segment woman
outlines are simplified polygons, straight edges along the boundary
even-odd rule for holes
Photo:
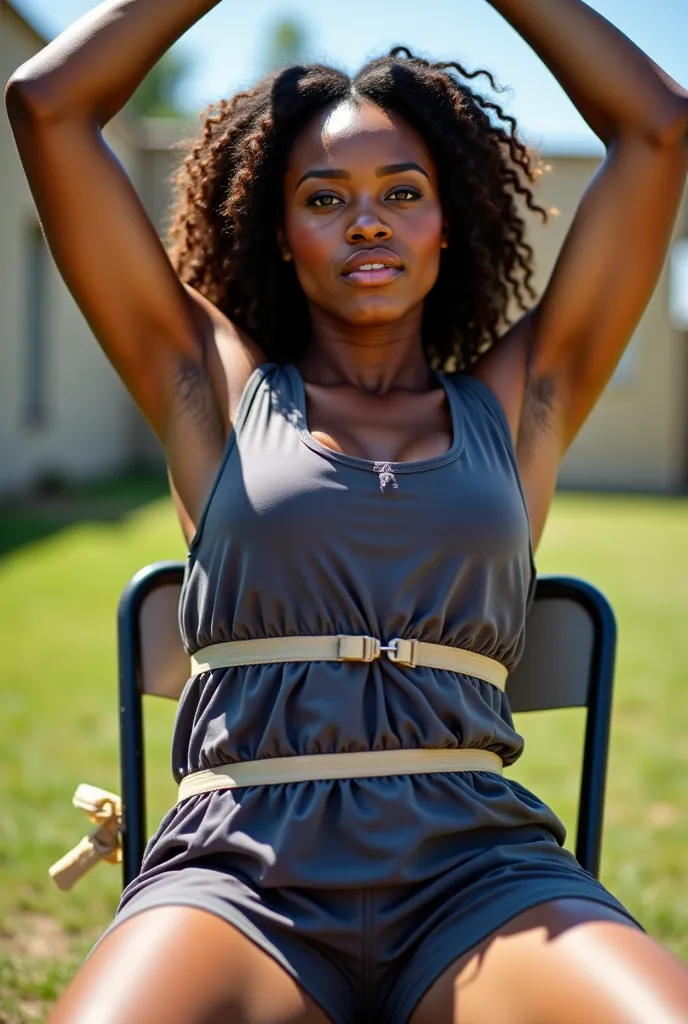
[[[585,195],[544,296],[527,312],[532,252],[524,240],[523,203],[537,210],[531,188],[538,171],[502,110],[472,92],[459,65],[426,63],[401,50],[364,68],[355,80],[320,66],[289,68],[213,109],[180,177],[172,267],[126,178],[102,141],[100,128],[121,108],[150,67],[217,0],[107,0],[15,73],[6,101],[22,161],[55,259],[88,321],[166,450],[172,491],[191,552],[180,614],[185,643],[198,660],[180,703],[171,753],[181,795],[149,844],[141,874],[124,893],[118,916],[57,1005],[52,1021],[391,1022],[668,1022],[688,1019],[688,971],[641,930],[622,906],[562,849],[562,825],[542,802],[499,770],[521,754],[502,684],[522,651],[524,619],[535,581],[531,550],[542,534],[560,459],[603,390],[648,300],[662,265],[688,170],[688,94],[581,0],[493,0],[493,5],[541,55],[608,149],[607,158]],[[237,643],[265,638],[274,642],[249,655]],[[526,313],[507,328],[507,309],[520,306]],[[307,637],[299,655],[283,639]]]

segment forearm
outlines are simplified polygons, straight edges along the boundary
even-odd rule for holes
[[[684,137],[688,126],[688,92],[680,86],[621,32],[581,0],[488,0],[491,4],[533,48],[556,78],[595,133],[607,144],[622,134],[633,134],[659,143]]]
[[[36,108],[48,116],[72,116],[76,114],[97,118],[102,126],[124,105],[149,71],[178,38],[206,13],[218,4],[220,0],[106,0],[77,20],[41,51],[18,69],[12,77],[17,87]]]

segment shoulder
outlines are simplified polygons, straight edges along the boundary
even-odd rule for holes
[[[528,375],[528,360],[530,328],[526,315],[495,343],[495,344],[477,363],[471,370],[471,375],[485,387],[494,398],[507,422],[513,443],[517,443],[522,414],[527,395]]]
[[[488,384],[472,372],[461,372],[446,375],[446,379],[458,394],[463,415],[464,427],[467,421],[474,424],[473,429],[479,432],[485,429],[486,419],[492,424],[507,445],[513,449],[513,440],[511,427],[499,398]]]
[[[508,423],[512,439],[521,459],[528,458],[541,432],[550,437],[553,432],[557,433],[557,416],[560,387],[553,376],[537,372],[533,364],[533,354],[535,349],[538,311],[536,306],[508,330],[472,370],[472,374],[486,386],[499,404]]]
[[[470,375],[485,389],[494,408],[499,410],[509,431],[531,524],[533,545],[536,546],[542,533],[554,492],[561,453],[559,422],[560,399],[556,380],[532,373],[531,358],[535,332],[535,317],[533,311],[520,319],[474,367]]]

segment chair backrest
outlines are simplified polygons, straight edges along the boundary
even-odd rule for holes
[[[616,640],[616,625],[612,609],[602,594],[588,583],[567,577],[540,577],[526,626],[526,644],[520,663],[507,682],[507,692],[513,712],[569,707],[587,707],[587,713],[575,856],[586,870],[597,875],[599,866]],[[181,642],[177,613],[184,573],[184,562],[160,562],[142,569],[130,582],[120,598],[118,617],[122,796],[124,812],[123,835],[125,884],[138,873],[146,840],[142,706],[142,693],[178,700],[189,676],[189,660]]]
[[[140,607],[140,630],[142,638],[139,687],[142,693],[178,700],[189,677],[190,666],[189,657],[182,644],[177,615],[182,583],[182,578],[173,578],[148,592]]]
[[[594,696],[591,691],[599,674],[605,667],[603,655],[614,657],[616,640],[615,620],[609,604],[600,592],[583,581],[560,577],[539,577],[535,598],[527,618],[525,647],[519,664],[508,680],[507,688],[511,709],[515,712],[574,707],[589,707]]]

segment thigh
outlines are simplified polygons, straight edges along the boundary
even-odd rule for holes
[[[328,1018],[276,961],[223,919],[205,910],[179,906],[167,906],[145,910],[117,926],[96,948],[70,984],[49,1017],[49,1024],[145,1024],[160,1020],[168,1024],[284,1024],[327,1024]]]
[[[449,967],[430,988],[411,1018],[411,1024],[536,1024],[580,1024],[581,1020],[604,1024],[678,1024],[688,1021],[688,968],[614,909],[581,899],[564,899],[537,906],[517,917]]]

